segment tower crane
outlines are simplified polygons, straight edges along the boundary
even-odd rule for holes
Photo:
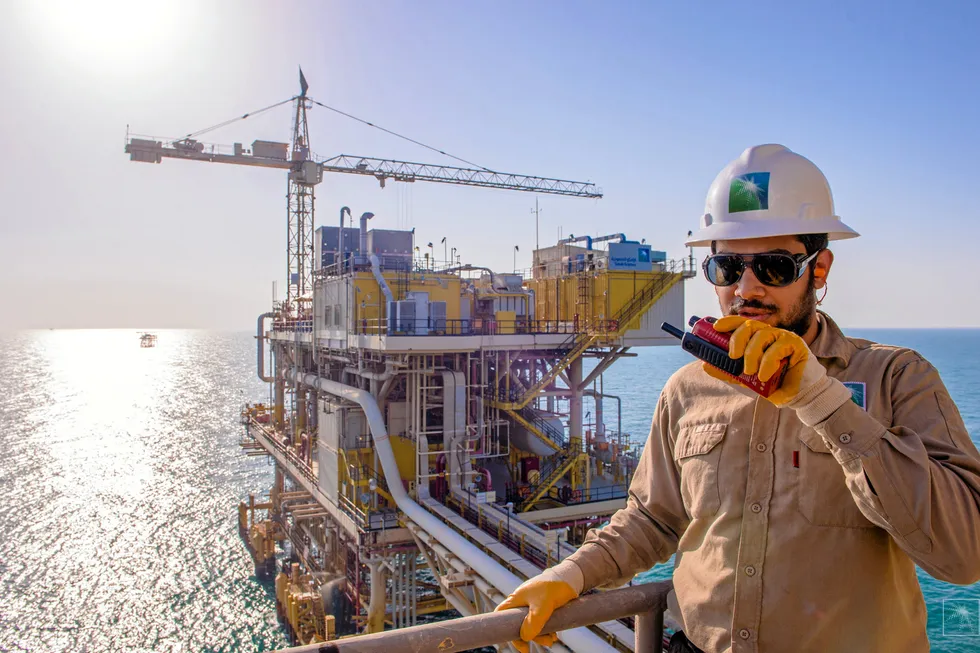
[[[302,305],[309,302],[313,288],[314,198],[313,188],[321,182],[324,172],[374,176],[383,188],[387,180],[402,182],[421,181],[588,198],[601,198],[602,194],[593,183],[500,172],[477,166],[461,167],[343,154],[318,161],[310,148],[307,111],[317,105],[357,120],[373,127],[377,126],[318,102],[307,95],[309,85],[300,69],[300,94],[283,101],[178,139],[137,138],[127,133],[125,152],[136,162],[161,163],[164,158],[169,158],[274,168],[288,171],[287,288],[285,307],[298,318],[309,308]],[[255,141],[250,150],[237,143],[232,147],[206,144],[194,138],[204,133],[291,102],[294,109],[291,143]],[[447,154],[411,139],[405,139],[433,150]]]

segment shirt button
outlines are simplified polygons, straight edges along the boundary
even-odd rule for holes
[[[749,639],[750,635],[750,634],[749,630],[743,628],[743,629],[739,630],[739,637],[745,640]]]
[[[848,433],[844,433],[839,436],[839,441],[843,444],[848,444],[851,440],[851,435]]]
[[[749,566],[745,567],[744,571],[747,576],[754,576],[756,572],[755,568],[752,566]]]
[[[765,452],[767,448],[765,444],[761,443],[760,443],[756,445],[756,447],[757,451],[761,452]]]
[[[757,503],[752,503],[754,504],[751,504],[750,508],[753,513],[761,513],[762,509],[762,508],[761,504]]]

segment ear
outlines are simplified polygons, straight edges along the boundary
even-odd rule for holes
[[[816,289],[822,289],[826,284],[829,273],[833,263],[834,257],[833,252],[828,249],[823,249],[812,262],[814,278],[814,285]]]

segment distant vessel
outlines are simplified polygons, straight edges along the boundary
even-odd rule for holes
[[[140,337],[140,344],[141,348],[148,348],[155,347],[157,341],[157,337],[155,334],[147,333],[142,333]]]

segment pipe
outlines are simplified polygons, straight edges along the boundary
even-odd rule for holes
[[[609,394],[593,390],[586,390],[583,394],[595,397],[597,401],[601,398],[607,398],[615,400],[617,403],[617,431],[618,437],[621,437],[622,431],[622,402],[619,396]]]
[[[364,412],[381,466],[391,495],[399,509],[422,529],[430,533],[443,543],[461,560],[505,595],[510,594],[522,583],[520,579],[413,500],[405,490],[381,412],[375,399],[366,391],[311,374],[303,374],[296,368],[292,368],[286,375],[288,379],[334,395],[359,405]],[[577,651],[616,651],[599,637],[584,627],[561,632],[561,639]]]
[[[594,397],[595,403],[595,415],[596,419],[595,426],[595,430],[597,438],[601,435],[604,436],[605,432],[605,427],[603,421],[603,409],[602,396],[601,395]]]
[[[344,371],[350,374],[359,376],[376,381],[386,381],[395,375],[394,364],[390,362],[387,362],[385,372],[375,372],[358,368],[351,366],[345,367]]]
[[[587,243],[587,249],[592,250],[594,242],[595,243],[603,242],[619,238],[621,243],[626,241],[626,237],[624,233],[617,233],[594,238],[587,236],[576,237],[571,235],[567,238],[558,241],[558,245],[565,244],[571,244],[585,240]]]
[[[384,278],[380,268],[380,262],[376,254],[371,253],[370,258],[371,266],[373,274],[380,287],[382,292],[389,303],[394,302],[394,298],[389,286]],[[366,233],[362,237],[364,240],[364,247],[366,247]]]
[[[343,241],[344,231],[344,213],[351,217],[351,212],[348,206],[342,206],[340,210],[340,215],[338,237],[337,257],[335,262],[337,265],[337,273],[339,274],[343,271],[344,253]]]
[[[380,405],[384,405],[388,395],[392,388],[395,380],[393,376],[385,380],[384,381],[379,391],[378,396],[378,401]]]
[[[274,381],[274,377],[265,374],[264,365],[264,332],[263,325],[264,319],[268,318],[272,319],[274,316],[274,312],[267,312],[260,315],[257,320],[257,331],[256,335],[257,343],[257,369],[258,377],[264,382],[270,383]]]
[[[465,376],[460,372],[446,370],[442,372],[443,388],[443,448],[447,455],[450,488],[459,489],[469,484],[472,470],[472,463],[466,452],[465,437],[466,416],[465,411]]]
[[[490,283],[492,288],[494,281],[497,275],[493,270],[487,267],[469,265],[471,264],[461,265],[462,266],[451,267],[440,271],[440,273],[449,273],[461,271],[469,271],[478,270],[487,272],[490,276]]]
[[[386,299],[386,317],[387,327],[386,331],[390,334],[392,331],[394,319],[393,320],[394,299],[393,295],[381,271],[378,257],[373,252],[370,256],[370,260],[372,272],[380,288]],[[364,230],[367,221],[362,215],[361,244],[362,248],[366,248],[366,231]],[[364,215],[372,215],[367,213]]]
[[[626,238],[625,234],[621,233],[611,234],[593,239],[593,243],[603,242],[619,238],[620,243],[625,242]]]
[[[367,253],[367,221],[374,217],[374,214],[370,212],[364,212],[360,218],[358,256],[365,256]]]

